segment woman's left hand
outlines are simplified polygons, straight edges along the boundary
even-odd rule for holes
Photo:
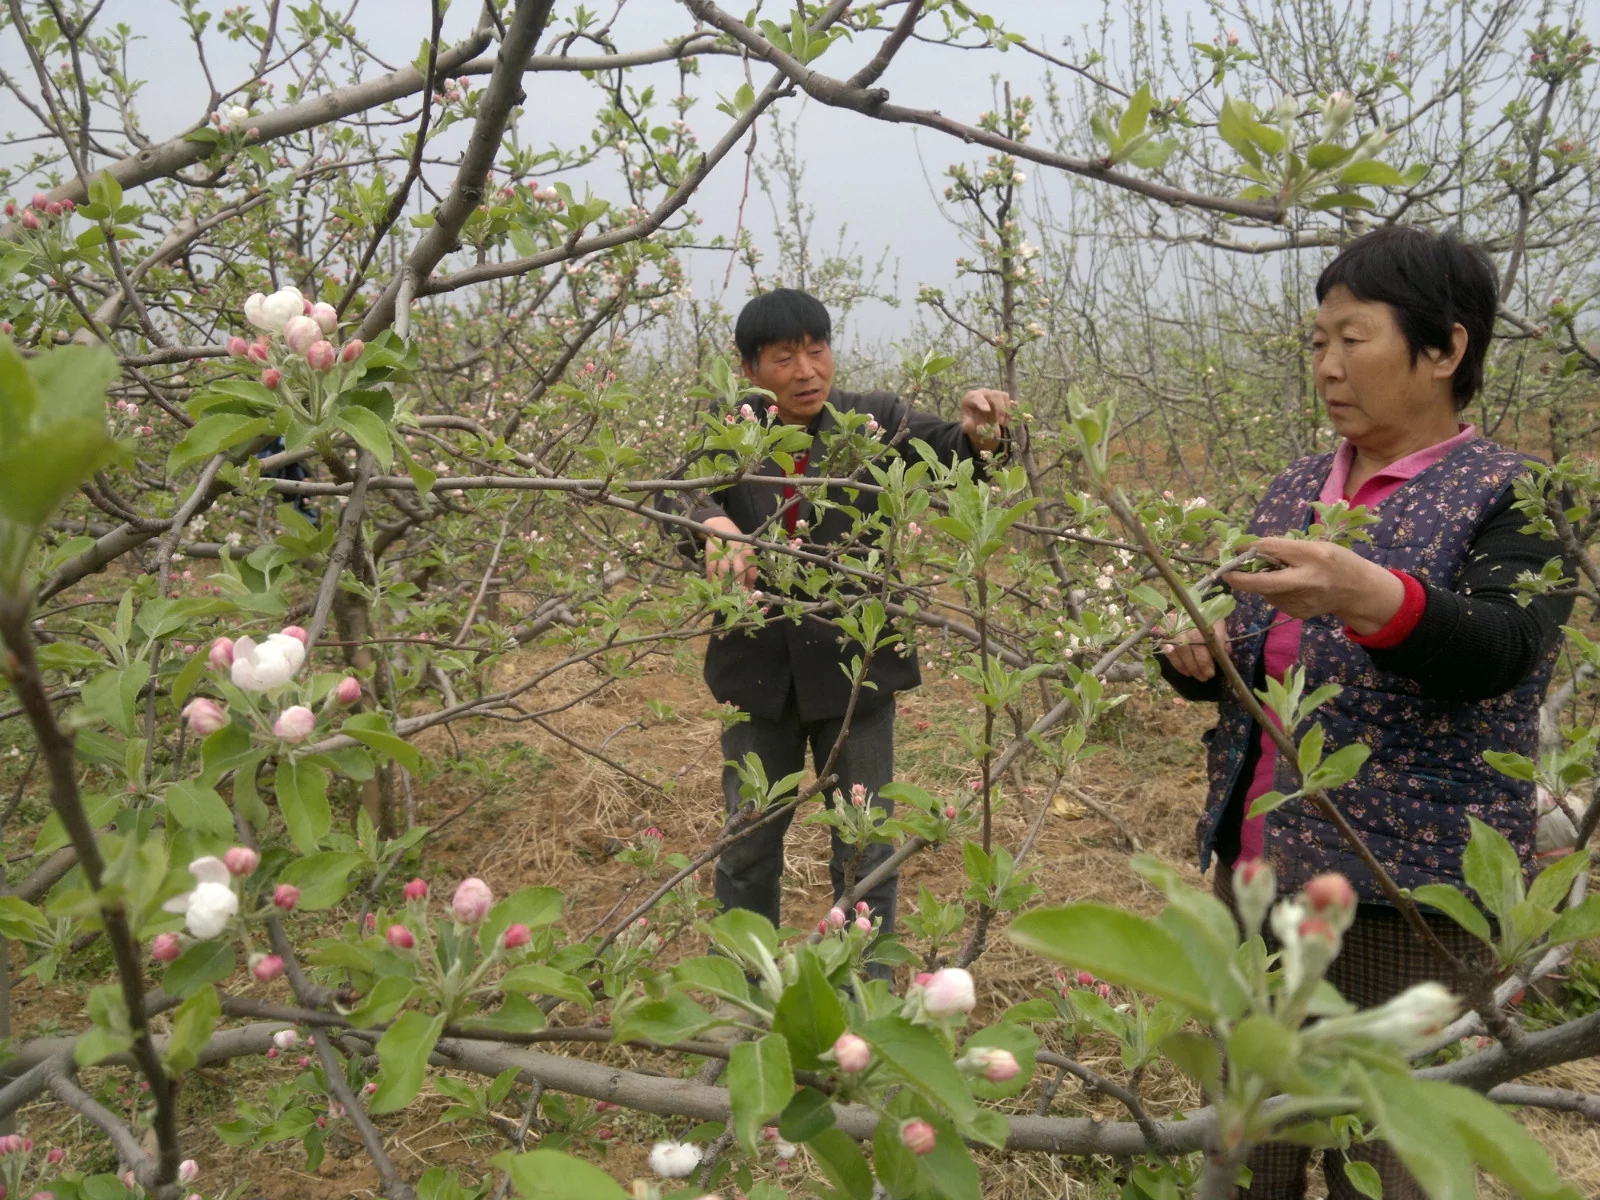
[[[1230,572],[1223,579],[1235,591],[1259,594],[1278,610],[1298,619],[1330,614],[1363,636],[1381,629],[1399,610],[1405,598],[1405,586],[1391,572],[1334,543],[1269,537],[1253,543],[1263,554],[1286,565],[1281,569],[1257,572]]]

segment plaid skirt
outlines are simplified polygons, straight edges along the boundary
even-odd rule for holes
[[[1361,903],[1351,927],[1344,933],[1339,954],[1325,976],[1345,999],[1363,1009],[1378,1006],[1411,986],[1430,981],[1449,983],[1444,968],[1410,928],[1401,913],[1389,905]],[[1361,1200],[1361,1194],[1350,1183],[1342,1167],[1345,1159],[1367,1162],[1379,1172],[1385,1200],[1425,1200],[1425,1193],[1385,1143],[1370,1140],[1345,1151],[1329,1150],[1322,1153],[1328,1200]],[[1279,1142],[1255,1148],[1247,1163],[1252,1175],[1246,1194],[1250,1200],[1304,1200],[1313,1149]],[[1483,944],[1445,915],[1423,909],[1424,919],[1454,956],[1471,958]],[[1231,869],[1219,863],[1213,877],[1213,893],[1231,908],[1235,908]],[[1262,931],[1270,952],[1279,948],[1269,928]]]

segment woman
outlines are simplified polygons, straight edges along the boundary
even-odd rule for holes
[[[1538,712],[1572,600],[1544,596],[1519,607],[1514,581],[1559,554],[1556,545],[1525,532],[1511,492],[1527,458],[1483,439],[1458,416],[1482,385],[1485,356],[1497,307],[1497,272],[1478,248],[1419,228],[1387,226],[1352,243],[1321,273],[1312,343],[1315,383],[1342,444],[1332,453],[1300,460],[1276,478],[1250,520],[1261,551],[1285,565],[1273,572],[1228,574],[1238,605],[1217,631],[1244,679],[1258,687],[1298,665],[1305,670],[1307,691],[1331,682],[1343,690],[1313,718],[1324,727],[1327,752],[1359,740],[1373,751],[1363,770],[1332,799],[1401,888],[1439,881],[1459,885],[1471,814],[1507,835],[1526,865],[1532,861],[1536,815],[1531,785],[1498,774],[1481,757],[1488,750],[1535,754]],[[1287,892],[1326,870],[1346,874],[1362,902],[1328,978],[1349,1001],[1367,1008],[1442,972],[1337,829],[1306,801],[1286,804],[1264,818],[1245,818],[1252,800],[1269,791],[1296,791],[1298,776],[1227,688],[1197,630],[1166,647],[1163,673],[1184,697],[1217,701],[1220,723],[1209,735],[1209,797],[1197,834],[1203,869],[1218,856],[1217,893],[1231,900],[1233,867],[1264,856]],[[1304,1197],[1310,1150],[1281,1145],[1261,1148],[1252,1158],[1251,1200]],[[1354,548],[1277,536],[1315,520],[1313,502],[1364,505],[1378,521]],[[1387,1200],[1422,1195],[1387,1147],[1370,1142],[1349,1152],[1378,1168]],[[1358,1196],[1335,1153],[1324,1160],[1330,1199]],[[1440,914],[1428,920],[1453,951],[1469,950],[1474,939]]]

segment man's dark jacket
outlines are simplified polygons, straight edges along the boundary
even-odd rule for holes
[[[807,722],[841,718],[846,710],[851,689],[844,667],[861,654],[860,644],[846,640],[837,626],[824,618],[808,616],[796,623],[775,613],[763,627],[711,637],[703,673],[714,698],[765,720],[782,717],[792,689],[799,720]],[[766,528],[765,538],[782,537],[782,523],[767,525],[784,500],[780,486],[736,483],[712,493],[689,513],[696,522],[727,515],[747,535]],[[876,689],[864,689],[856,706],[863,713],[892,702],[893,693],[920,685],[920,672],[914,649],[898,655],[884,648],[875,655],[866,676]],[[912,408],[906,432],[894,449],[913,458],[912,440],[925,441],[946,464],[975,457],[975,450],[958,424]],[[908,409],[892,392],[850,393],[834,388],[827,399],[835,410],[868,413],[878,422],[880,439],[893,440]],[[818,524],[810,500],[803,494],[797,505],[797,518],[808,523],[801,537],[810,545],[832,545],[849,539],[853,524],[851,514],[832,507]],[[823,450],[821,436],[838,427],[826,407],[807,427],[814,439],[805,474],[816,477]],[[769,459],[757,474],[781,477],[785,471]],[[830,489],[829,500],[835,504],[853,504],[843,489]]]

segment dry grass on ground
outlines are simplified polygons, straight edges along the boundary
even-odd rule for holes
[[[478,873],[500,894],[528,884],[556,884],[569,895],[567,927],[585,932],[607,914],[637,873],[610,857],[620,843],[650,824],[665,830],[667,849],[691,853],[711,841],[720,824],[718,731],[692,650],[650,659],[633,678],[589,696],[597,678],[567,671],[537,693],[541,709],[576,701],[548,719],[562,734],[653,780],[673,780],[670,794],[643,785],[531,724],[488,721],[430,735],[425,748],[434,757],[462,752],[505,764],[492,786],[464,774],[443,774],[415,794],[417,821],[432,825],[459,812],[428,850],[428,874],[442,883]],[[1197,738],[1209,714],[1140,685],[1098,732],[1109,748],[1081,766],[1044,824],[1029,863],[1048,900],[1092,898],[1153,912],[1159,900],[1126,866],[1131,843],[1178,865],[1197,884],[1191,837],[1205,788]],[[221,1144],[210,1127],[232,1117],[234,1095],[257,1097],[288,1076],[284,1064],[255,1062],[201,1075],[186,1097],[185,1142],[204,1166],[207,1195],[245,1184],[242,1197],[299,1200],[378,1195],[375,1174],[346,1129],[335,1129],[323,1167],[308,1175],[295,1142],[245,1154]],[[946,795],[959,794],[972,779],[958,730],[979,716],[965,684],[931,669],[924,689],[901,697],[896,766],[900,777]],[[427,1092],[402,1120],[380,1119],[400,1169],[411,1176],[436,1163],[480,1167],[504,1142],[476,1122],[441,1122],[446,1101]],[[991,1200],[1114,1197],[1115,1163],[1053,1158],[984,1156],[985,1195]],[[996,935],[978,965],[983,1019],[1050,986],[1052,968]],[[795,824],[783,894],[786,919],[806,926],[829,905],[826,829]],[[1581,1194],[1600,1195],[1600,1129],[1576,1117],[1535,1112],[1525,1117]],[[650,1139],[684,1132],[687,1123],[624,1113],[604,1163],[619,1178],[649,1174],[643,1156]],[[947,900],[966,887],[958,854],[949,849],[914,858],[902,875],[903,905],[923,883]],[[1049,779],[1029,779],[1019,794],[1010,780],[996,822],[996,841],[1017,847],[1044,796]],[[28,979],[12,995],[19,1032],[78,1007],[73,986],[42,989]],[[1140,1082],[1152,1110],[1164,1112],[1200,1103],[1184,1078],[1158,1069]],[[1115,1104],[1068,1081],[1056,1098],[1055,1113],[1123,1119]],[[20,1116],[32,1134],[90,1144],[81,1131],[60,1126],[61,1109],[40,1106]],[[573,1052],[652,1070],[675,1070],[668,1059],[619,1048],[591,1047]],[[1550,1071],[1541,1081],[1600,1092],[1600,1065],[1590,1062]],[[1073,1053],[1110,1076],[1124,1078],[1112,1046],[1085,1044]],[[531,654],[502,663],[503,684],[539,665]],[[649,699],[672,706],[673,719],[644,721]],[[804,1159],[773,1180],[797,1191]],[[1021,1101],[1031,1110],[1036,1090]]]

